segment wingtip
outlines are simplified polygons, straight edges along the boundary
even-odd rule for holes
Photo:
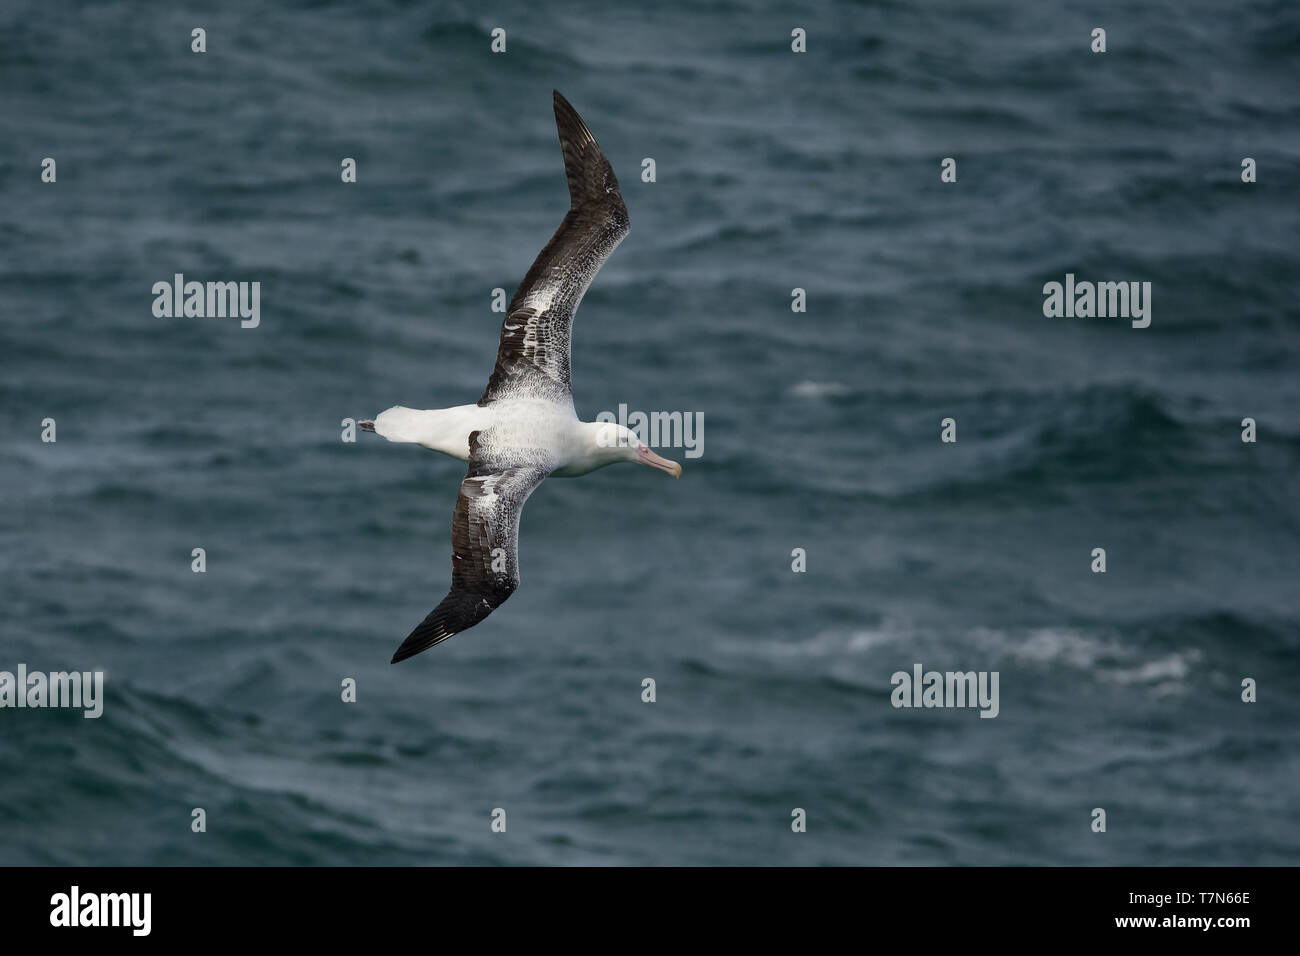
[[[397,648],[389,664],[395,664],[408,659],[428,649],[441,641],[418,638],[414,632]]]
[[[412,648],[403,644],[396,651],[390,661],[390,664],[395,664],[408,659],[429,648],[428,647]]]
[[[585,132],[586,136],[591,136],[575,107],[557,90],[553,90],[553,108],[558,126],[563,132],[566,127],[575,127],[581,132]]]
[[[395,664],[405,660],[415,655],[425,648],[416,649],[413,645],[413,642],[409,636],[395,651],[390,661],[390,664]]]
[[[576,208],[588,205],[607,206],[610,220],[623,226],[625,234],[627,213],[612,166],[601,150],[590,129],[575,108],[557,90],[553,90],[555,119],[568,182],[572,206]]]
[[[432,627],[426,626],[427,620],[418,627],[400,644],[389,663],[396,664],[426,651],[455,635],[457,631],[450,631],[444,626],[436,624]],[[437,613],[437,608],[429,617]]]

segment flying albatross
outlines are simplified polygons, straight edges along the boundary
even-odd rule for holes
[[[596,272],[629,231],[628,216],[613,169],[575,109],[557,90],[552,97],[571,201],[569,212],[530,268],[506,311],[494,370],[478,403],[428,411],[395,406],[358,425],[393,442],[413,443],[469,462],[452,518],[452,578],[449,592],[399,646],[391,662],[402,661],[480,623],[518,587],[518,530],[523,503],[547,476],[576,477],[616,462],[632,461],[681,477],[681,465],[660,457],[624,426],[611,422],[581,422],[576,416],[570,384],[570,338],[574,315]]]

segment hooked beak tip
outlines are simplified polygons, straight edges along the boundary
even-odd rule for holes
[[[648,448],[643,447],[640,451],[642,463],[666,472],[676,478],[680,478],[682,471],[682,466],[678,463],[661,457]]]

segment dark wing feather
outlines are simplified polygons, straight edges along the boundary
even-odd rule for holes
[[[478,404],[485,405],[501,398],[536,398],[571,404],[570,355],[571,330],[574,313],[597,271],[628,232],[628,216],[613,169],[575,109],[556,90],[554,107],[571,199],[571,208],[556,232],[534,262],[512,300],[503,323],[497,360],[490,381]]]
[[[405,639],[392,658],[393,663],[409,658],[479,623],[506,600],[518,586],[518,531],[522,508],[528,497],[549,473],[547,469],[532,465],[494,470],[480,459],[479,432],[470,435],[471,454],[469,471],[460,488],[452,526],[452,578],[450,590],[437,607]]]

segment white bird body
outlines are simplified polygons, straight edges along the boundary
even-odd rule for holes
[[[627,430],[612,423],[583,422],[562,406],[545,400],[501,400],[487,406],[463,405],[442,409],[422,410],[396,406],[383,411],[374,419],[374,431],[391,442],[416,444],[463,461],[469,461],[471,432],[491,430],[495,442],[519,447],[535,447],[546,456],[549,474],[555,477],[577,477],[618,461],[634,460],[628,449],[635,450],[637,443]]]

